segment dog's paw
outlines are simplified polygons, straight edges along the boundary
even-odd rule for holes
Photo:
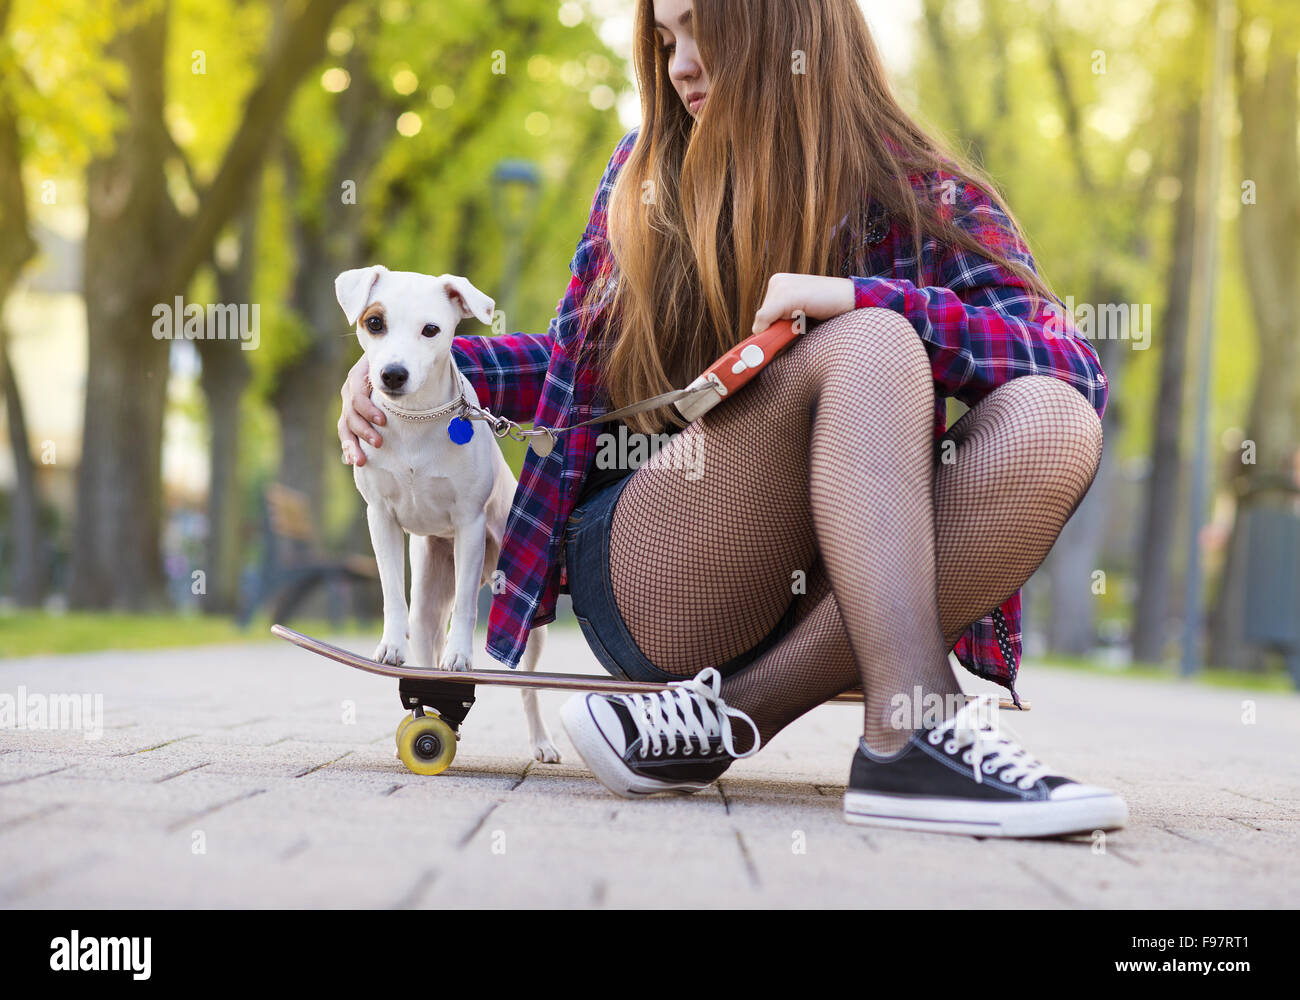
[[[532,755],[537,761],[545,763],[561,763],[561,756],[559,750],[549,739],[543,739],[532,744]]]
[[[394,639],[384,637],[377,646],[372,657],[376,662],[397,666],[401,666],[406,662],[408,655],[408,643],[405,637]]]
[[[469,671],[472,667],[472,652],[448,648],[443,654],[439,664],[439,669],[443,670],[460,672]]]

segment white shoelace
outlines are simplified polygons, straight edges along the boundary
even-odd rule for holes
[[[931,731],[926,738],[934,747],[945,741],[944,750],[951,755],[965,747],[969,748],[962,756],[963,762],[971,765],[975,782],[982,783],[982,774],[992,775],[1001,770],[1000,780],[1008,784],[1016,781],[1020,789],[1027,790],[1040,778],[1056,772],[1009,738],[999,735],[986,717],[978,711],[976,703],[971,703],[961,709],[951,718]]]
[[[668,690],[654,694],[617,695],[618,699],[628,708],[641,740],[640,757],[677,753],[678,738],[683,742],[682,755],[689,756],[695,752],[694,738],[698,742],[700,753],[708,753],[710,737],[719,737],[724,748],[733,758],[742,759],[757,752],[761,742],[757,726],[745,712],[727,706],[720,696],[721,676],[715,668],[706,668],[692,679],[670,682]],[[731,719],[742,720],[750,726],[754,737],[752,748],[742,754],[735,750],[731,729]],[[691,707],[699,707],[700,719]]]

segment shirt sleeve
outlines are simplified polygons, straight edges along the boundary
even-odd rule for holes
[[[856,308],[881,307],[903,314],[913,325],[927,347],[936,384],[946,394],[972,406],[999,385],[1019,376],[1044,375],[1064,380],[1080,392],[1101,416],[1109,394],[1107,380],[1092,345],[1076,334],[1059,301],[1035,307],[1022,280],[1007,268],[958,246],[938,255],[935,284],[919,287],[908,279],[853,276]],[[986,246],[1033,269],[1032,257],[1005,214],[977,186],[964,184],[955,222]]]
[[[532,421],[538,407],[554,341],[552,333],[542,334],[518,333],[502,337],[466,336],[453,338],[452,350],[457,366],[473,385],[479,402],[494,414],[518,422]]]

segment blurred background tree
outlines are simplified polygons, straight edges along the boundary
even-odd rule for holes
[[[1300,5],[1242,0],[1233,45],[1238,111],[1239,196],[1242,204],[1235,236],[1249,304],[1249,326],[1260,362],[1255,367],[1241,441],[1233,443],[1238,454],[1226,456],[1223,478],[1233,516],[1218,583],[1209,660],[1238,669],[1258,669],[1264,664],[1260,652],[1246,643],[1247,591],[1247,534],[1253,520],[1296,511],[1300,472],[1300,286],[1300,163],[1294,138],[1300,130],[1300,104],[1297,93],[1297,59],[1300,52]]]
[[[1181,623],[1192,413],[1212,405],[1219,503],[1202,538],[1217,586],[1210,662],[1239,667],[1262,661],[1243,644],[1244,514],[1254,502],[1295,510],[1300,378],[1296,377],[1296,191],[1297,8],[1291,4],[1247,0],[1230,27],[1237,48],[1236,116],[1210,122],[1205,106],[1214,0],[1146,0],[1082,5],[1024,0],[922,1],[923,47],[914,78],[916,107],[998,179],[1035,243],[1037,257],[1063,299],[1098,309],[1123,304],[1151,308],[1158,322],[1093,339],[1113,388],[1105,422],[1108,449],[1097,481],[1028,589],[1030,646],[1075,655],[1123,643],[1134,660],[1166,661]],[[1186,387],[1196,374],[1188,345],[1200,336],[1193,298],[1195,265],[1209,210],[1224,219],[1216,260],[1220,289],[1211,398],[1186,401]],[[1228,163],[1221,191],[1203,192],[1202,163],[1211,142],[1223,143]],[[1242,441],[1253,442],[1246,464]]]
[[[502,279],[502,238],[485,181],[495,161],[514,156],[537,163],[545,190],[521,234],[520,255],[534,264],[519,289],[520,317],[543,329],[545,302],[554,301],[590,200],[568,195],[594,183],[622,129],[611,109],[627,82],[625,69],[586,23],[567,27],[544,0],[489,0],[485,3],[199,2],[192,0],[32,4],[5,2],[7,80],[0,109],[6,231],[14,224],[0,272],[5,294],[36,251],[27,225],[24,174],[72,179],[85,169],[84,297],[89,350],[67,597],[74,607],[142,608],[164,606],[162,458],[168,379],[183,352],[197,351],[209,438],[204,609],[231,611],[257,516],[247,508],[241,474],[271,475],[308,497],[320,531],[328,531],[332,496],[354,511],[355,496],[343,475],[327,476],[338,450],[332,442],[338,387],[356,352],[333,299],[336,272],[379,258],[390,266],[472,273],[487,290]],[[154,307],[183,294],[189,302],[258,303],[267,336],[258,352],[202,337],[180,344],[153,337]],[[7,391],[15,477],[14,583],[25,602],[34,601],[35,477],[18,391]],[[240,446],[247,433],[246,390],[255,385],[254,407],[270,405],[280,446],[273,470],[245,468]],[[43,87],[31,83],[30,65],[57,65]],[[76,82],[91,99],[68,106]]]
[[[112,125],[112,107],[107,90],[122,83],[120,67],[100,55],[114,31],[111,12],[95,4],[70,0],[15,8],[14,0],[0,0],[0,234],[0,310],[38,250],[32,222],[32,206],[58,204],[59,184],[51,178],[81,170],[91,156],[109,146]],[[51,545],[42,512],[26,414],[9,351],[10,332],[6,316],[0,311],[0,391],[4,391],[8,448],[14,469],[9,499],[9,577],[13,600],[21,606],[36,606],[44,598],[50,575]],[[28,190],[23,168],[42,179],[37,190]]]

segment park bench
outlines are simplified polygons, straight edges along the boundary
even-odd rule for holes
[[[273,622],[287,623],[316,591],[326,588],[329,599],[329,617],[335,624],[341,618],[336,584],[364,585],[367,596],[379,579],[374,557],[356,554],[334,557],[324,554],[307,496],[280,483],[271,483],[264,492],[264,538],[261,564],[257,572],[250,599],[246,601],[239,617],[240,626],[246,626],[261,607],[269,605]]]

